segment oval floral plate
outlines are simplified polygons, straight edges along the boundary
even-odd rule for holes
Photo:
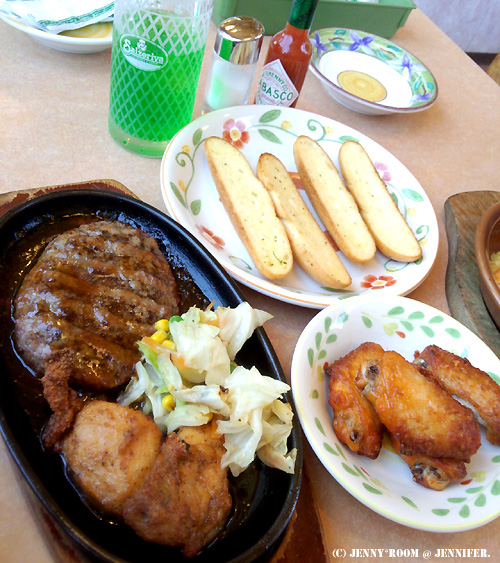
[[[219,110],[206,114],[187,125],[172,139],[165,152],[161,166],[161,189],[166,206],[171,216],[196,236],[233,277],[247,286],[277,299],[303,306],[321,308],[335,302],[340,297],[372,292],[404,295],[415,289],[427,276],[435,260],[439,236],[435,212],[424,190],[407,168],[385,149],[361,133],[336,121],[308,112],[291,108],[274,108],[258,105],[248,105]],[[320,143],[338,167],[338,154],[341,144],[348,139],[358,140],[364,146],[423,248],[423,257],[414,263],[406,264],[389,260],[378,252],[372,261],[364,265],[352,264],[339,252],[340,257],[352,278],[352,285],[342,291],[322,286],[296,265],[288,276],[280,280],[266,280],[255,268],[245,248],[237,235],[221,202],[206,161],[203,142],[210,136],[223,137],[241,150],[255,172],[258,159],[263,152],[272,153],[281,160],[290,173],[297,172],[293,155],[293,143],[299,135],[307,135]],[[310,206],[305,192],[301,189],[301,194]]]
[[[314,53],[311,60],[311,70],[320,80],[326,91],[338,102],[352,110],[367,114],[378,115],[396,113],[410,113],[424,110],[433,105],[437,98],[438,92],[437,82],[428,68],[412,54],[387,39],[363,31],[339,28],[323,28],[310,35]]]
[[[379,295],[349,298],[321,311],[308,324],[298,340],[292,361],[291,374],[292,391],[302,427],[313,449],[325,467],[344,488],[365,505],[389,519],[414,528],[438,532],[452,532],[470,529],[487,523],[500,515],[500,447],[487,442],[483,428],[481,447],[467,466],[467,475],[463,482],[451,484],[441,492],[428,489],[414,483],[408,466],[394,451],[387,439],[378,458],[374,461],[353,453],[337,439],[332,426],[333,414],[328,402],[329,391],[324,372],[325,365],[343,356],[365,341],[378,342],[384,349],[397,351],[408,360],[413,360],[413,353],[430,344],[434,344],[470,360],[472,364],[488,372],[500,384],[500,360],[475,334],[452,318],[432,307],[406,297]]]

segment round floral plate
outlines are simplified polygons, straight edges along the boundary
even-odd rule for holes
[[[291,375],[292,390],[298,414],[305,434],[315,452],[325,467],[344,488],[365,505],[386,518],[414,528],[438,532],[452,532],[470,529],[483,525],[500,515],[500,447],[487,442],[483,429],[481,447],[467,466],[467,476],[462,482],[452,483],[442,491],[431,490],[414,483],[408,466],[394,451],[389,442],[385,441],[379,457],[373,460],[353,453],[337,439],[332,426],[332,410],[328,404],[329,388],[323,371],[326,364],[336,360],[366,341],[379,343],[385,350],[395,350],[409,360],[413,360],[414,352],[433,344],[469,359],[472,364],[484,370],[500,384],[500,360],[475,334],[452,318],[432,307],[406,297],[382,295],[370,295],[346,299],[319,312],[308,324],[299,338],[292,360]]]
[[[338,102],[352,110],[362,113],[375,115],[418,112],[428,108],[437,100],[438,90],[436,80],[428,68],[412,54],[387,39],[363,31],[340,28],[325,28],[316,31],[311,37],[313,52],[311,63],[311,71],[317,76],[328,93]]]
[[[112,40],[113,26],[111,22],[102,22],[96,23],[77,29],[65,31],[58,34],[50,33],[43,30],[34,28],[17,21],[11,18],[0,16],[8,24],[17,29],[26,33],[44,45],[63,52],[86,54],[98,52],[111,48],[112,44]]]
[[[393,155],[369,138],[346,125],[312,113],[292,108],[280,108],[258,105],[248,105],[219,110],[204,115],[190,123],[173,138],[163,156],[161,167],[161,190],[168,212],[200,241],[235,279],[259,292],[284,301],[307,307],[322,308],[342,297],[371,292],[404,295],[415,289],[427,276],[435,260],[439,236],[435,212],[425,192],[414,176]],[[204,141],[211,136],[223,137],[237,147],[247,159],[255,173],[257,161],[262,153],[269,152],[279,158],[290,173],[297,173],[292,150],[294,142],[299,135],[307,135],[320,143],[338,167],[338,151],[345,140],[354,139],[360,142],[369,154],[422,247],[424,255],[416,263],[406,264],[389,260],[378,252],[373,260],[364,265],[352,264],[339,252],[340,257],[352,278],[352,285],[342,290],[322,286],[296,265],[288,276],[279,280],[268,281],[258,272],[237,235],[220,200],[207,163],[204,151]],[[301,189],[301,194],[310,206],[305,191]]]

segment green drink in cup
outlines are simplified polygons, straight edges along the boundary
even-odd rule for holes
[[[191,121],[200,72],[213,4],[213,0],[115,0],[110,92],[109,129],[112,137],[125,149],[148,157],[161,157],[170,139],[184,126]]]

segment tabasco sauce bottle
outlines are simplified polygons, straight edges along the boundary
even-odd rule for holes
[[[284,29],[276,34],[271,40],[260,79],[256,97],[256,104],[266,104],[290,107],[295,107],[301,89],[307,72],[312,53],[312,46],[309,40],[309,31],[318,2],[318,0],[294,0],[288,21]]]

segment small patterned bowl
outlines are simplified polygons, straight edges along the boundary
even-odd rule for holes
[[[385,439],[378,459],[373,460],[353,453],[337,439],[332,425],[333,417],[328,401],[329,391],[328,382],[324,375],[325,365],[343,356],[364,342],[376,342],[386,350],[395,350],[409,360],[413,360],[415,350],[423,350],[428,344],[435,344],[458,355],[468,358],[472,364],[486,371],[496,382],[500,384],[500,360],[477,336],[454,319],[434,308],[406,297],[385,295],[349,297],[324,309],[313,318],[299,337],[292,360],[291,375],[292,390],[297,412],[305,435],[319,459],[332,476],[350,493],[362,503],[384,517],[412,528],[436,532],[455,532],[476,528],[500,516],[500,448],[486,441],[483,429],[481,446],[467,466],[467,477],[461,482],[451,483],[443,492],[427,489],[413,482],[410,470]],[[332,505],[332,510],[340,509]]]
[[[438,90],[435,78],[425,65],[410,53],[387,39],[363,31],[341,28],[325,28],[315,31],[310,37],[313,47],[313,54],[310,68],[333,99],[352,110],[365,114],[376,115],[419,112],[428,108],[437,100]]]
[[[5,16],[0,16],[1,19],[13,27],[27,34],[40,43],[48,47],[64,52],[79,54],[86,54],[100,52],[111,48],[112,44],[113,26],[111,22],[99,22],[77,29],[65,31],[61,33],[56,34],[35,28]]]

